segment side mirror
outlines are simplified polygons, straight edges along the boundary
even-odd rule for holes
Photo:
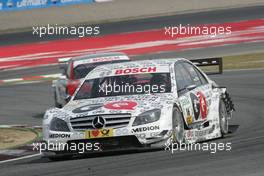
[[[71,98],[70,94],[69,96],[68,94],[65,99],[66,102],[69,102]]]
[[[65,75],[66,75],[67,69],[67,64],[59,64],[59,68],[62,70],[62,74]]]
[[[197,86],[193,84],[194,85],[190,85],[185,88],[189,91],[190,91],[196,88]]]

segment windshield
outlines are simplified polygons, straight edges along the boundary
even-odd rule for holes
[[[74,69],[74,79],[80,79],[85,77],[90,71],[96,67],[96,65],[94,64],[83,64],[76,66]]]
[[[171,82],[170,73],[147,73],[143,74],[137,74],[117,76],[105,77],[95,79],[85,80],[73,100],[94,98],[111,96],[132,95],[140,94],[159,93],[166,93],[171,92]]]

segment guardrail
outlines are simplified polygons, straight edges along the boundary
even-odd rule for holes
[[[84,4],[96,2],[94,1],[96,0],[0,0],[0,12],[3,11],[8,11],[25,10],[35,8],[42,8],[56,6],[61,6],[68,5],[86,3]]]

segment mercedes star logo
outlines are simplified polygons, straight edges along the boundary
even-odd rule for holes
[[[96,116],[93,120],[92,122],[92,126],[96,129],[99,129],[104,127],[105,125],[105,119],[104,118],[100,116]]]

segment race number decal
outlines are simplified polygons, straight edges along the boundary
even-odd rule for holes
[[[194,113],[194,116],[195,120],[199,120],[198,119],[200,115],[200,103],[198,98],[195,94],[191,93],[190,92],[191,102],[192,100],[192,105]]]
[[[195,121],[196,120],[198,120],[201,115],[202,120],[203,119],[206,119],[208,111],[207,113],[207,106],[206,99],[203,93],[199,91],[199,92],[196,93],[196,95],[192,93],[190,93],[190,95],[192,103],[194,114]]]
[[[203,93],[201,92],[197,92],[197,95],[199,99],[200,106],[200,110],[202,119],[205,119],[207,115],[207,106],[206,99]]]
[[[104,107],[108,109],[119,110],[134,110],[134,107],[138,105],[137,104],[136,102],[128,101],[117,101],[119,102],[115,102],[109,103],[104,105]]]

